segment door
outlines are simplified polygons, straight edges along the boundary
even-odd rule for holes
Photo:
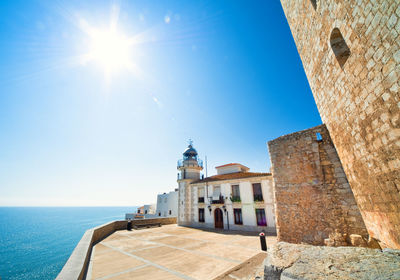
[[[223,214],[221,209],[220,208],[216,208],[214,212],[214,218],[215,224],[215,228],[218,228],[223,229]]]

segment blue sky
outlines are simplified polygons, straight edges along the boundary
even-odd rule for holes
[[[254,171],[267,172],[270,166],[266,142],[282,135],[318,125],[321,121],[288,25],[279,1],[89,1],[18,1],[0,2],[0,205],[136,205],[155,202],[157,193],[170,191],[176,187],[176,164],[191,137],[202,159],[207,154],[210,176],[214,173],[215,166],[231,162],[240,162]],[[129,46],[130,67],[120,66],[112,71],[98,60],[81,59],[93,49],[93,39],[84,27],[89,25],[92,30],[107,30],[113,21],[119,34],[125,38],[132,38],[135,43]]]

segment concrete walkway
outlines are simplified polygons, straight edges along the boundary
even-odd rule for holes
[[[220,275],[261,252],[259,239],[257,233],[252,233],[204,230],[182,227],[175,225],[169,225],[156,228],[128,231],[118,231],[94,246],[90,261],[87,279],[207,279],[212,279]],[[276,244],[276,236],[268,236],[267,241],[268,245]]]

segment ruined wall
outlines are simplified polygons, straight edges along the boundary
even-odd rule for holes
[[[358,234],[364,236],[368,235],[365,226],[337,154],[325,125],[317,126],[317,127],[280,137],[268,143],[271,162],[274,185],[276,217],[278,240],[296,243],[303,242],[316,245],[323,245],[325,240],[336,231],[343,235]],[[317,140],[317,133],[321,134],[322,140]]]
[[[347,1],[321,0],[280,0],[292,32],[320,114],[329,131],[337,151],[370,235],[381,241],[381,245],[400,249],[400,91],[400,5],[398,0],[351,0]]]

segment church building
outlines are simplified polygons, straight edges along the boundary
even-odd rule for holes
[[[272,232],[276,231],[275,223],[274,200],[272,185],[272,177],[271,173],[250,172],[248,167],[238,163],[230,163],[216,167],[217,175],[204,178],[201,174],[203,167],[203,162],[198,158],[198,154],[191,143],[183,154],[183,159],[178,161],[178,183],[179,187],[178,200],[178,225],[211,228],[230,230],[261,231]]]

